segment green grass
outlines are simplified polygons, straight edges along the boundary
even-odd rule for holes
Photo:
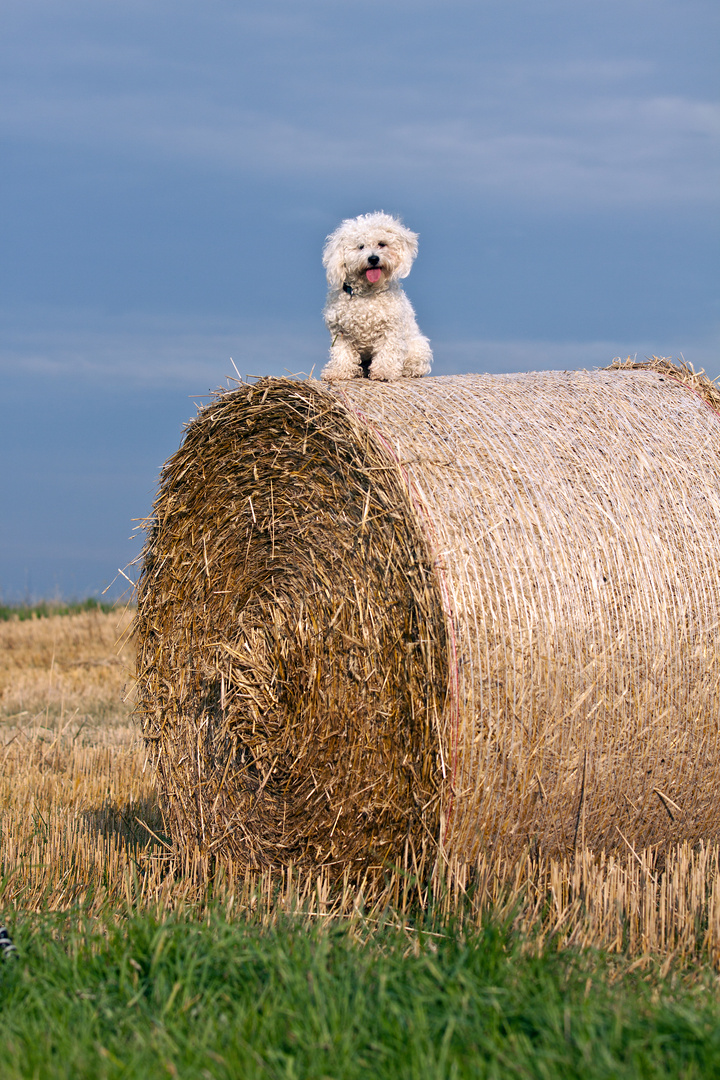
[[[13,928],[20,958],[0,964],[0,1075],[4,1078],[229,1078],[322,1078],[375,1080],[478,1077],[599,1078],[720,1077],[720,1002],[716,976],[707,968],[664,973],[656,963],[636,966],[592,952],[550,951],[537,958],[507,928],[489,924],[478,932],[433,934],[331,921],[321,928],[277,915],[268,927],[256,919],[229,921],[218,909],[201,920],[174,916],[159,922],[145,913],[90,921],[78,915],[19,916]]]
[[[25,603],[10,605],[0,604],[0,621],[8,621],[13,618],[22,621],[35,618],[47,618],[60,615],[73,615],[96,610],[105,613],[111,612],[116,606],[112,603],[103,602],[91,597],[81,601],[42,601],[35,604]]]

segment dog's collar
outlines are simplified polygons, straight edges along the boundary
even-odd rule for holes
[[[352,297],[354,295],[354,291],[351,285],[347,282],[345,282],[342,287],[343,291]]]

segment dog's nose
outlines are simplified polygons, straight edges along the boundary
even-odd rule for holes
[[[368,263],[373,267],[377,266],[380,261],[380,256],[373,254],[368,257]]]

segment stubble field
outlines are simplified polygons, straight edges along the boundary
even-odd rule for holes
[[[585,850],[558,862],[531,853],[509,865],[500,856],[435,877],[432,888],[408,879],[401,867],[388,867],[386,891],[370,898],[356,882],[333,892],[324,878],[288,872],[252,878],[221,866],[210,881],[202,864],[179,866],[165,831],[152,779],[132,716],[132,614],[94,609],[61,616],[0,621],[0,909],[19,950],[0,964],[4,1035],[0,1043],[0,1074],[4,1077],[357,1077],[704,1076],[720,1074],[720,1004],[717,969],[720,952],[720,898],[717,845],[600,857]]]

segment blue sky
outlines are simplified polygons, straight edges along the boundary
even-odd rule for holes
[[[0,594],[4,597],[95,594],[139,551],[130,528],[150,507],[159,467],[175,448],[197,402],[233,372],[230,356],[244,375],[319,370],[329,345],[321,317],[325,288],[320,257],[323,240],[342,218],[377,209],[399,214],[420,236],[420,254],[406,287],[436,354],[435,373],[603,366],[616,355],[681,354],[714,377],[719,375],[718,237],[719,165],[718,53],[720,8],[714,0],[369,0],[352,6],[329,0],[226,2],[222,0],[4,0],[0,46],[1,215],[0,220],[0,367],[3,383]]]

